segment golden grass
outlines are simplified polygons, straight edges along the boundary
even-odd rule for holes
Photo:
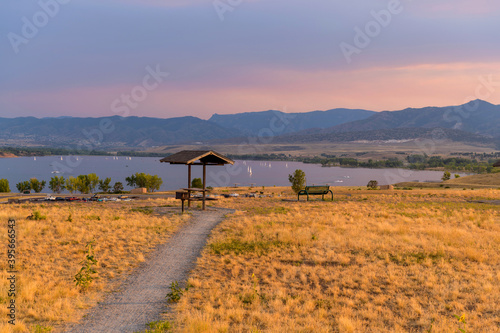
[[[445,184],[464,185],[474,186],[475,185],[500,186],[500,173],[494,173],[492,174],[481,174],[463,177],[451,179],[445,182]]]
[[[189,281],[192,286],[176,307],[175,325],[178,331],[193,332],[456,332],[462,327],[453,315],[465,315],[468,332],[500,332],[500,206],[468,202],[480,199],[499,200],[499,190],[452,190],[374,191],[335,188],[335,202],[284,202],[279,198],[227,199],[216,204],[239,209],[217,227]]]
[[[0,214],[0,220],[6,227],[8,218],[14,218],[17,222],[17,288],[18,294],[16,299],[17,311],[17,323],[15,327],[6,323],[7,313],[7,296],[8,284],[5,252],[0,265],[0,332],[24,332],[29,330],[36,324],[45,327],[57,326],[59,323],[78,320],[88,308],[94,305],[103,298],[104,293],[116,286],[122,278],[147,257],[147,253],[173,233],[187,217],[171,214],[167,216],[147,215],[139,210],[134,212],[131,208],[153,205],[173,204],[174,199],[163,199],[116,203],[59,203],[3,205]],[[85,245],[94,238],[96,242],[95,254],[98,260],[97,270],[99,279],[92,284],[87,292],[83,293],[75,286],[74,277],[81,267],[80,262],[84,259]],[[30,220],[26,219],[35,210],[46,216],[46,220]],[[0,242],[5,250],[7,243],[7,228],[2,228]]]

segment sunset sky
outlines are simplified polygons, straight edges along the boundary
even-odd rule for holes
[[[273,109],[288,112],[301,112],[346,107],[380,111],[416,107],[457,105],[478,97],[500,105],[500,2],[481,0],[360,0],[350,1],[328,0],[171,0],[5,0],[0,2],[0,117],[33,116],[78,116],[91,117],[116,115],[145,116],[166,118],[190,115],[206,119],[214,113],[235,113]],[[491,81],[485,88],[484,79]]]

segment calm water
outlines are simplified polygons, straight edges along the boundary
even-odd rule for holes
[[[365,186],[369,180],[377,180],[381,185],[404,181],[439,181],[443,173],[439,171],[415,171],[400,169],[378,169],[344,168],[336,167],[324,168],[319,165],[288,162],[237,161],[235,165],[226,167],[216,166],[207,168],[207,185],[215,186],[225,186],[237,184],[244,186],[252,184],[259,186],[289,186],[288,177],[295,169],[301,169],[306,173],[308,185],[319,184],[328,184],[334,186]],[[125,178],[137,172],[142,172],[160,176],[164,183],[160,190],[173,190],[187,186],[187,167],[183,165],[171,165],[159,162],[159,158],[137,158],[93,156],[72,156],[58,157],[44,157],[0,158],[0,178],[5,178],[9,180],[12,191],[16,191],[15,184],[35,177],[40,180],[49,181],[52,176],[59,175],[76,177],[81,174],[95,173],[101,178],[111,177],[113,184],[118,181],[122,182],[127,190]],[[202,176],[202,166],[192,166],[193,178]]]

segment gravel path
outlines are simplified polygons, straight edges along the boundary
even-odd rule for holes
[[[212,229],[223,220],[224,215],[233,211],[230,210],[219,209],[203,212],[195,211],[188,224],[171,237],[166,243],[158,247],[145,263],[140,266],[138,270],[127,279],[117,292],[110,295],[96,307],[79,323],[66,330],[66,332],[78,332],[93,333],[133,332],[142,331],[146,328],[145,324],[160,319],[160,313],[165,312],[167,303],[166,294],[170,292],[170,286],[172,282],[177,281],[181,282],[186,280],[190,271],[195,267],[196,260],[200,254]]]

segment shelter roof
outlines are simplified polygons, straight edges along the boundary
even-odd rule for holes
[[[185,165],[194,164],[219,165],[230,164],[234,164],[234,161],[218,153],[211,150],[184,150],[164,158],[159,161],[161,162],[173,164],[187,164]]]

